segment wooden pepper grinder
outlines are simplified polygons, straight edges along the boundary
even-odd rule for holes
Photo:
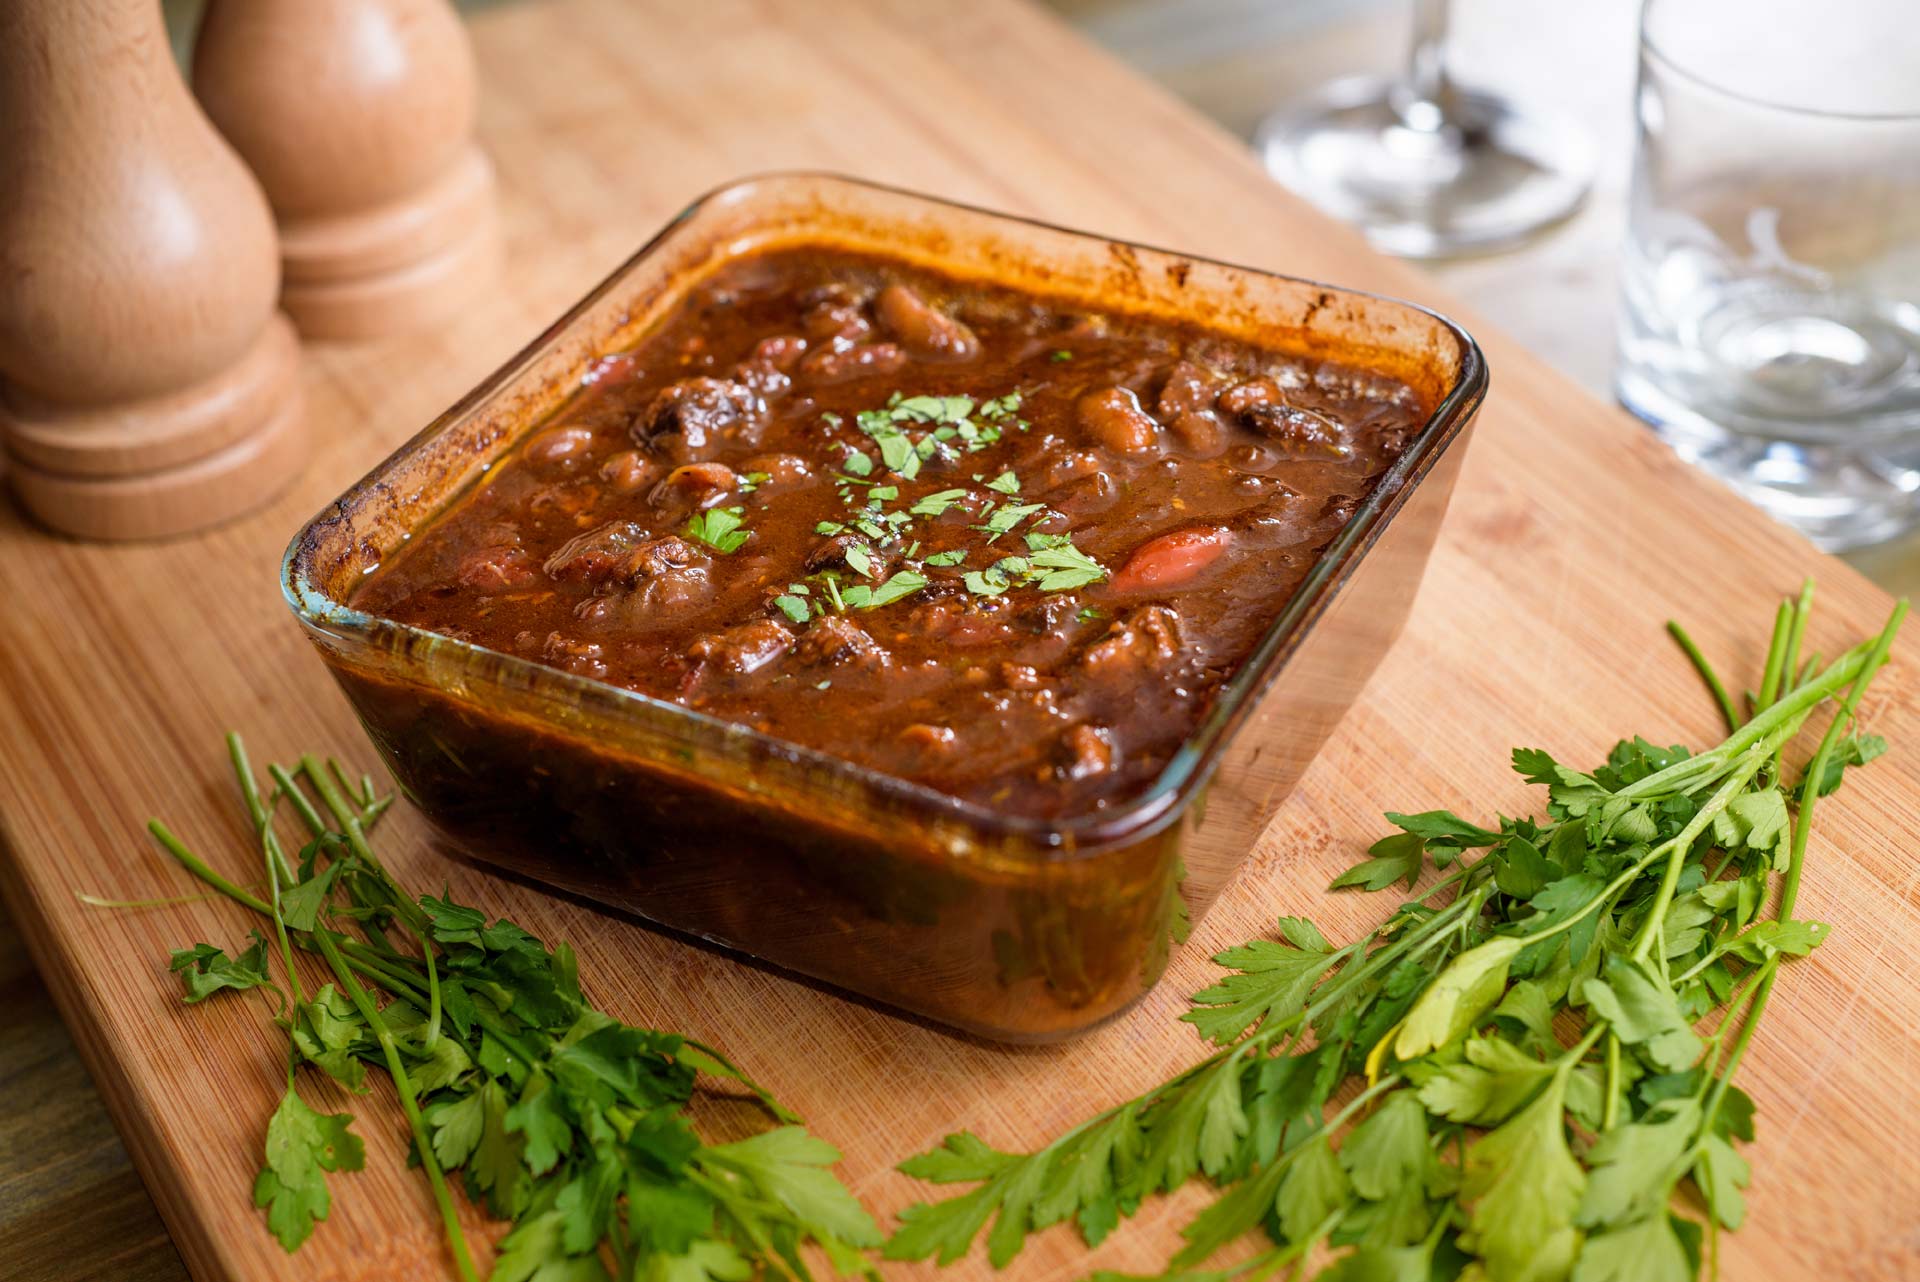
[[[448,0],[209,0],[194,54],[193,85],[209,114],[258,175],[279,220],[283,275],[282,304],[308,337],[371,338],[415,328],[450,314],[491,279],[499,258],[493,170],[473,139],[477,74],[464,28]]]
[[[0,431],[12,486],[25,507],[55,529],[94,538],[144,538],[176,534],[230,517],[263,501],[299,471],[306,452],[296,339],[275,305],[278,265],[272,216],[256,182],[199,110],[173,62],[157,0],[7,0],[0,4],[0,248]]]

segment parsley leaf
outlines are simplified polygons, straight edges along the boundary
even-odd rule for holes
[[[326,1172],[362,1170],[365,1146],[349,1129],[352,1119],[348,1114],[321,1114],[309,1108],[290,1083],[267,1128],[266,1164],[256,1178],[253,1195],[255,1205],[266,1210],[268,1226],[286,1251],[295,1251],[312,1233],[315,1223],[329,1218],[332,1203],[325,1181]]]
[[[688,536],[713,548],[723,554],[730,554],[740,548],[749,538],[750,532],[742,527],[742,506],[713,508],[696,514],[688,520],[686,529]]]
[[[928,581],[924,575],[911,571],[904,570],[894,573],[887,581],[872,589],[865,608],[875,608],[903,598],[927,586]]]
[[[223,950],[204,943],[171,953],[169,969],[181,976],[187,1003],[197,1003],[222,990],[243,991],[251,988],[272,986],[266,972],[267,941],[255,930],[249,933],[253,944],[236,956],[229,957]]]

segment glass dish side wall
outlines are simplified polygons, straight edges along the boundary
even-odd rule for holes
[[[1434,459],[1429,473],[1407,488],[1399,510],[1370,543],[1355,550],[1324,612],[1300,633],[1297,647],[1280,662],[1268,688],[1250,703],[1245,719],[1230,739],[1200,800],[1184,809],[1179,854],[1188,875],[1182,891],[1196,922],[1239,868],[1404,628],[1449,504],[1468,441],[1475,402],[1465,412],[1454,447]],[[1279,903],[1274,915],[1293,909]]]
[[[297,537],[286,564],[286,594],[400,781],[452,847],[826,981],[988,1036],[1021,1041],[1064,1037],[1124,1009],[1164,968],[1181,894],[1194,915],[1210,904],[1397,630],[1431,540],[1413,514],[1444,507],[1452,467],[1421,480],[1462,432],[1485,382],[1475,348],[1460,331],[1419,308],[1052,229],[844,180],[804,175],[745,181],[702,200],[520,357],[373,472]],[[723,258],[799,239],[863,248],[1088,304],[1193,318],[1276,347],[1332,355],[1395,373],[1440,407],[1378,498],[1369,501],[1240,677],[1229,684],[1212,719],[1148,795],[1113,816],[1051,826],[1007,818],[663,702],[357,613],[342,604],[354,583],[567,397],[594,356],[629,346],[707,270]],[[1226,748],[1229,768],[1211,804],[1191,806]],[[1382,552],[1403,543],[1410,551],[1397,572]],[[1359,627],[1349,638],[1332,626],[1351,615]]]
[[[1013,1041],[1051,1040],[1081,1030],[1124,1008],[1156,981],[1167,957],[1176,901],[1177,830],[1160,824],[1091,858],[1041,862],[967,859],[915,841],[880,814],[852,826],[717,782],[742,763],[716,763],[703,774],[698,756],[678,768],[628,757],[536,722],[513,717],[334,654],[329,664],[404,792],[428,815],[446,848],[866,996],[984,1036]]]

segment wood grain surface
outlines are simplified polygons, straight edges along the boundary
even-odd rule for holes
[[[335,1181],[335,1213],[297,1258],[284,1256],[247,1202],[265,1120],[278,1091],[279,1035],[246,1000],[183,1009],[163,965],[167,948],[244,934],[240,910],[208,902],[126,912],[84,908],[76,891],[144,898],[189,889],[139,830],[152,813],[239,870],[246,836],[224,778],[219,733],[246,730],[258,761],[319,745],[368,762],[358,729],[278,600],[275,571],[282,546],[302,520],[529,337],[701,189],[757,169],[826,167],[1115,235],[1447,305],[1436,289],[1276,191],[1233,141],[1016,0],[792,5],[736,0],[689,5],[563,0],[490,12],[473,29],[481,74],[480,138],[500,170],[509,267],[495,296],[437,334],[372,347],[309,347],[305,386],[320,449],[294,493],[248,519],[191,541],[113,549],[69,544],[0,513],[0,883],[187,1266],[200,1279],[434,1279],[447,1273],[423,1180],[402,1168],[403,1124],[383,1092],[350,1103],[317,1079],[305,1084],[315,1105],[358,1112],[370,1169]],[[1131,1015],[1076,1043],[1042,1050],[989,1047],[902,1020],[427,852],[414,815],[390,819],[383,846],[403,881],[437,886],[579,947],[589,994],[627,1020],[684,1029],[728,1049],[847,1153],[843,1175],[883,1218],[918,1194],[891,1164],[963,1125],[1002,1145],[1027,1146],[1198,1056],[1196,1039],[1174,1017],[1211,969],[1205,955],[1300,912],[1342,937],[1378,916],[1379,903],[1320,890],[1381,829],[1380,811],[1456,804],[1477,813],[1529,804],[1504,755],[1515,742],[1587,759],[1624,731],[1699,742],[1714,730],[1713,712],[1659,631],[1677,613],[1731,673],[1757,666],[1774,596],[1817,574],[1823,599],[1813,642],[1826,652],[1877,625],[1889,602],[1878,590],[1690,472],[1626,419],[1464,315],[1487,347],[1495,386],[1408,633],[1158,991]],[[1728,1278],[1912,1278],[1920,1269],[1920,872],[1904,840],[1920,821],[1920,636],[1903,643],[1863,715],[1896,746],[1822,813],[1801,904],[1835,931],[1814,957],[1789,969],[1742,1078],[1761,1106],[1749,1227],[1722,1245]],[[1157,1268],[1194,1199],[1155,1202],[1090,1259],[1067,1230],[1044,1234],[1006,1274],[1016,1282],[1055,1282],[1098,1267]],[[889,1279],[933,1277],[930,1267],[888,1266]],[[988,1276],[977,1256],[952,1275]]]

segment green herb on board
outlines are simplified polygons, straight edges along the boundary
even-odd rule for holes
[[[1183,1019],[1218,1050],[1147,1092],[1088,1119],[1035,1152],[1000,1151],[968,1131],[901,1165],[906,1174],[965,1191],[906,1209],[884,1252],[888,1259],[958,1261],[984,1230],[994,1267],[1017,1256],[1030,1233],[1070,1219],[1093,1246],[1152,1197],[1204,1176],[1215,1194],[1187,1224],[1163,1277],[1189,1282],[1298,1276],[1314,1256],[1320,1282],[1478,1278],[1488,1282],[1677,1282],[1717,1272],[1718,1234],[1743,1223],[1754,1103],[1732,1083],[1784,965],[1820,945],[1828,927],[1795,916],[1817,799],[1881,747],[1854,727],[1861,698],[1883,663],[1908,606],[1902,600],[1879,634],[1823,665],[1798,653],[1812,599],[1811,585],[1779,611],[1761,687],[1743,717],[1697,648],[1676,630],[1731,722],[1725,742],[1698,754],[1636,737],[1619,742],[1602,764],[1582,772],[1530,747],[1512,753],[1514,769],[1547,792],[1544,815],[1479,825],[1445,810],[1386,816],[1397,829],[1332,884],[1375,892],[1438,875],[1372,932],[1338,947],[1305,918],[1281,917],[1276,934],[1219,953],[1224,977],[1195,995]],[[1834,708],[1804,774],[1783,770],[1782,755],[1813,715]],[[1210,1263],[1229,1243],[1262,1239],[1223,1268]]]
[[[282,1247],[294,1252],[332,1212],[328,1176],[362,1169],[365,1152],[349,1115],[317,1112],[299,1093],[301,1070],[318,1070],[361,1092],[369,1064],[387,1073],[435,1202],[458,1277],[479,1282],[450,1190],[456,1177],[471,1199],[512,1224],[496,1249],[493,1282],[740,1282],[756,1276],[808,1282],[798,1250],[816,1246],[839,1274],[878,1277],[865,1251],[881,1241],[876,1224],[830,1171],[839,1154],[713,1048],[678,1034],[631,1026],[596,1008],[581,989],[578,961],[566,943],[550,946],[514,924],[442,895],[414,895],[398,885],[372,849],[372,835],[391,798],[376,797],[371,777],[353,785],[336,764],[304,756],[292,769],[270,765],[264,791],[237,736],[228,736],[230,757],[254,832],[266,890],[261,898],[218,872],[156,819],[148,826],[156,840],[194,875],[262,918],[270,931],[234,957],[205,943],[173,954],[190,1003],[227,991],[263,990],[288,1038],[285,1094],[265,1127],[265,1160],[253,1196]],[[732,1081],[752,1094],[774,1125],[731,1143],[707,1143],[686,1111],[702,1077]],[[294,963],[295,948],[323,958],[329,982],[308,992]],[[283,819],[290,810],[302,836],[283,845]]]

